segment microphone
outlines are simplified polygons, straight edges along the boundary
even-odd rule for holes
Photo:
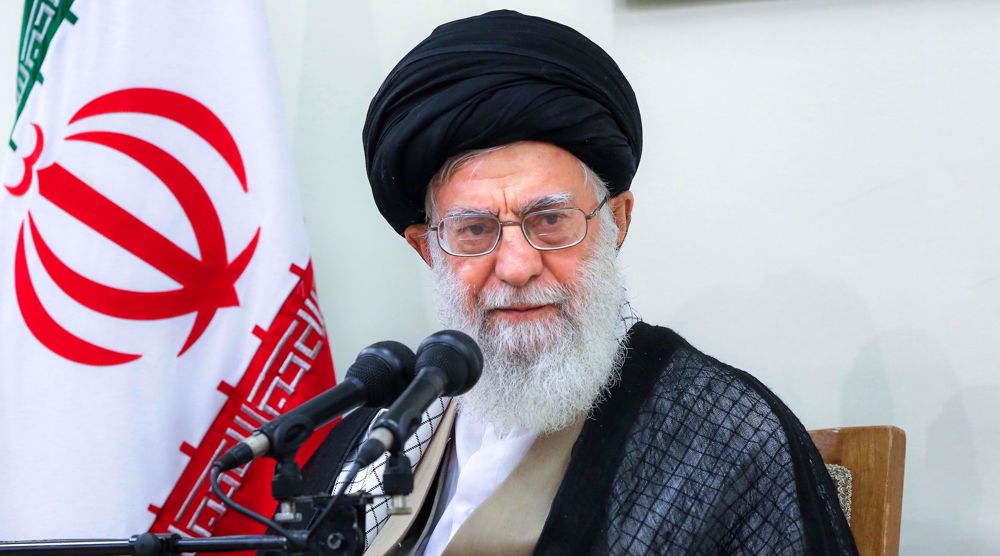
[[[414,353],[404,344],[393,341],[383,341],[371,345],[362,350],[347,372],[343,381],[257,429],[247,438],[235,445],[212,464],[222,472],[241,466],[262,455],[281,456],[296,450],[315,430],[337,417],[363,405],[369,407],[384,407],[390,404],[412,380],[415,361]]]
[[[416,357],[416,377],[390,408],[375,421],[368,438],[359,449],[354,465],[359,469],[371,464],[383,453],[396,445],[400,445],[416,431],[422,414],[434,400],[442,396],[457,396],[470,390],[480,378],[483,365],[483,356],[476,342],[466,334],[453,330],[444,330],[427,337],[419,346]]]

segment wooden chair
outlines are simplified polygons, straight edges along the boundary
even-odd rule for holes
[[[850,470],[852,477],[851,513],[850,526],[861,556],[894,556],[899,554],[899,547],[905,452],[905,432],[895,426],[866,426],[825,429],[809,431],[825,462],[843,466]]]

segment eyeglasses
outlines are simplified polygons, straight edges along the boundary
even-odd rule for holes
[[[592,213],[587,214],[577,207],[546,209],[530,212],[524,215],[521,221],[502,221],[493,214],[457,215],[445,217],[435,226],[428,228],[436,233],[439,246],[447,253],[454,256],[467,257],[479,256],[491,253],[499,243],[503,226],[519,226],[529,244],[537,250],[544,251],[563,249],[577,245],[586,237],[589,222],[609,200],[606,196]]]

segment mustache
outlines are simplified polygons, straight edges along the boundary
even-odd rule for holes
[[[478,297],[478,308],[484,313],[491,310],[520,305],[553,305],[564,309],[572,296],[572,290],[563,284],[543,285],[535,284],[522,287],[516,287],[506,284],[502,284],[492,288],[483,290]]]

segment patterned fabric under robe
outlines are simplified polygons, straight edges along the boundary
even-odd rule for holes
[[[535,549],[535,554],[554,555],[607,554],[808,554],[812,555],[857,554],[853,538],[838,502],[836,490],[813,443],[797,418],[774,394],[752,376],[701,353],[673,331],[640,322],[631,327],[626,340],[627,356],[617,383],[587,421],[574,446],[572,457]],[[311,489],[329,491],[343,462],[353,453],[374,411],[356,411],[335,428],[304,469]]]

